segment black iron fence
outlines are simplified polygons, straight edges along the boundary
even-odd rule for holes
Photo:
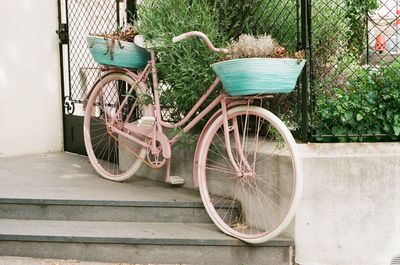
[[[268,1],[254,0],[254,11],[252,28],[254,33],[266,33],[270,34],[289,49],[305,50],[308,64],[301,79],[296,94],[276,97],[267,107],[278,113],[302,141],[330,142],[359,141],[380,141],[399,140],[400,130],[400,52],[400,0],[298,0]],[[262,14],[261,18],[256,16]]]
[[[309,89],[309,120],[307,124],[309,136],[309,140],[329,142],[334,141],[375,141],[400,140],[400,61],[398,57],[400,53],[400,1],[396,0],[313,0],[308,2],[310,14],[308,16],[308,27]]]
[[[254,0],[252,19],[249,27],[253,33],[266,33],[270,34],[289,49],[305,50],[308,63],[296,93],[286,96],[277,96],[267,107],[278,113],[302,141],[332,142],[353,141],[377,141],[400,140],[400,58],[400,0],[294,0],[270,1]]]
[[[400,45],[400,0],[250,0],[236,1],[232,0],[232,4],[242,6],[234,11],[238,14],[234,16],[242,23],[234,23],[229,30],[232,36],[237,36],[244,32],[256,34],[269,33],[288,49],[306,51],[307,67],[299,82],[299,86],[295,93],[276,97],[268,103],[267,107],[278,113],[301,140],[308,141],[376,141],[399,140],[400,130]],[[85,89],[75,87],[74,77],[80,74],[75,68],[74,58],[78,61],[91,61],[86,50],[83,56],[81,50],[86,49],[82,36],[73,33],[73,16],[70,20],[70,36],[77,38],[70,48],[71,65],[70,96],[77,102],[82,101]],[[118,0],[108,0],[89,5],[92,11],[97,6],[109,5],[110,14],[118,15]],[[127,0],[128,16],[135,18],[135,0]],[[80,12],[73,12],[83,21],[96,21],[90,18],[79,17]],[[117,26],[118,17],[110,24],[113,29]],[[226,3],[231,0],[219,0]]]

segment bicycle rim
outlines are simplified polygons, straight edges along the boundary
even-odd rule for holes
[[[139,103],[139,93],[146,91],[138,84],[134,92],[129,96],[129,100],[120,115],[116,115],[117,111],[121,104],[124,97],[134,83],[134,79],[124,74],[118,73],[113,73],[103,77],[95,86],[91,95],[88,101],[84,121],[84,137],[86,149],[91,162],[96,171],[103,177],[115,181],[124,181],[130,178],[137,172],[146,156],[146,149],[135,143],[134,143],[110,130],[109,121],[116,116],[116,121],[123,129],[124,121],[129,114],[130,110],[135,108],[128,122],[133,124],[144,115],[149,115],[148,110],[143,108]]]
[[[302,180],[299,160],[295,142],[289,130],[277,117],[267,110],[253,106],[239,106],[228,111],[229,136],[232,149],[232,155],[239,168],[239,173],[234,169],[228,155],[224,138],[224,132],[222,116],[216,119],[207,132],[200,147],[198,170],[200,191],[204,205],[213,222],[225,233],[250,243],[262,243],[278,235],[289,225],[301,196]]]

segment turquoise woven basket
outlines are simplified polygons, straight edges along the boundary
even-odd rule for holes
[[[286,58],[282,59],[278,58],[247,58],[245,59],[235,59],[216,63],[212,65],[212,67],[220,79],[226,92],[233,96],[253,95],[264,94],[290,93],[295,88],[297,80],[305,64],[305,60],[299,61],[296,59],[290,59]]]
[[[102,37],[88,36],[87,41],[90,51],[95,61],[100,64],[125,68],[135,69],[139,70],[144,68],[150,59],[150,54],[147,50],[140,47],[130,42],[120,41],[123,48],[116,42],[114,46],[113,56],[112,57],[108,47],[110,47],[111,41],[110,39],[106,39]]]

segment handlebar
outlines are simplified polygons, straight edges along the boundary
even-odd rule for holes
[[[217,52],[227,53],[229,52],[227,49],[223,48],[216,48],[209,39],[207,35],[202,32],[198,31],[193,31],[185,33],[184,33],[180,35],[173,38],[172,41],[174,43],[181,41],[187,38],[194,37],[199,37],[203,40],[210,50]]]

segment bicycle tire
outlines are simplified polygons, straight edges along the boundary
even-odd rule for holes
[[[210,126],[199,146],[198,174],[199,178],[199,186],[201,197],[208,214],[217,227],[223,232],[246,242],[255,244],[264,242],[278,235],[288,226],[294,215],[302,194],[302,184],[301,163],[295,141],[289,130],[280,119],[270,112],[262,108],[254,106],[239,106],[228,110],[228,123],[230,127],[229,133],[235,162],[243,169],[242,176],[234,171],[224,146],[223,125],[223,118],[221,114]],[[243,157],[239,153],[238,148],[233,148],[235,144],[234,133],[239,135],[243,148]],[[249,130],[254,124],[255,131]],[[245,159],[250,166],[247,169]],[[235,119],[237,126],[233,126]],[[254,134],[250,138],[250,133]]]
[[[84,118],[84,140],[86,149],[90,162],[98,174],[107,179],[119,182],[129,180],[139,170],[147,153],[146,149],[135,143],[110,131],[107,121],[113,116],[120,105],[124,95],[134,83],[135,79],[129,75],[124,73],[115,72],[104,75],[94,86],[88,101]],[[128,103],[121,114],[115,120],[122,124],[124,116],[126,118],[129,111],[135,101],[140,100],[139,93],[145,93],[146,89],[140,81],[135,89],[135,94],[130,96]],[[138,104],[129,122],[134,122],[144,115],[151,116],[151,112],[148,107],[144,107],[140,104]]]

